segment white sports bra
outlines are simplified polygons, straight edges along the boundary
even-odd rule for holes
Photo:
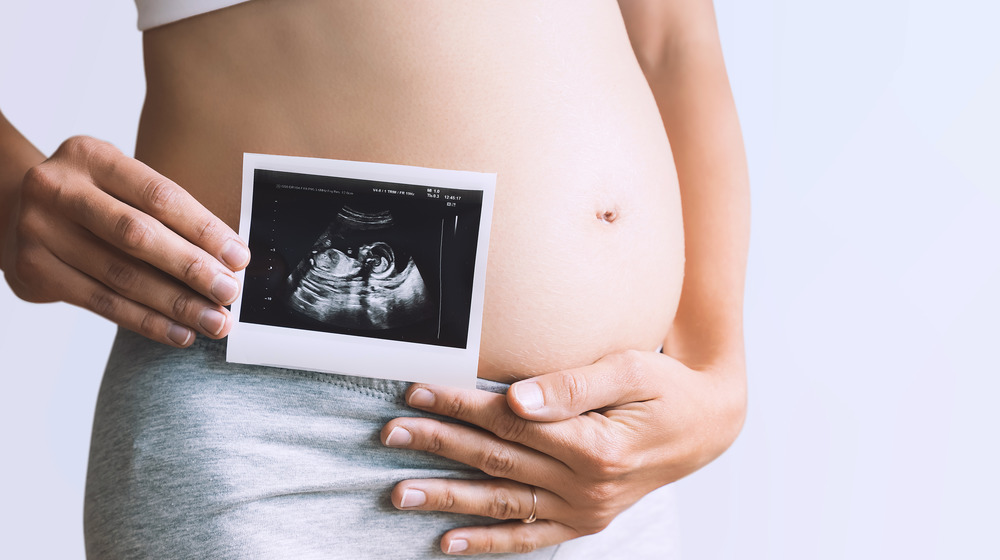
[[[135,0],[138,14],[138,30],[143,31],[190,17],[248,1],[249,0]]]

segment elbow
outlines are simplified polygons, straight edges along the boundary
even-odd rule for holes
[[[721,406],[718,412],[718,428],[720,432],[718,455],[726,451],[736,440],[742,431],[745,424],[748,406],[748,395],[745,370],[740,368],[738,372],[732,371],[727,373],[730,378],[726,384],[728,386],[721,401]]]

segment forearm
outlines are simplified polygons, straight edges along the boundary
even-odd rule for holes
[[[672,332],[666,343],[668,352],[693,366],[718,362],[743,361],[742,307],[749,233],[749,194],[746,164],[740,129],[721,58],[697,52],[677,58],[677,64],[668,70],[651,76],[651,81],[672,146],[681,190],[686,250],[685,279],[679,307]]]
[[[16,193],[27,170],[45,160],[45,156],[17,131],[0,112],[0,263],[4,252],[7,231],[16,201]]]
[[[673,150],[681,192],[685,237],[685,276],[679,305],[672,330],[664,343],[664,352],[701,373],[704,419],[713,429],[702,444],[702,458],[712,460],[732,444],[742,427],[746,409],[746,382],[742,311],[749,233],[749,190],[745,154],[736,112],[717,39],[713,42],[687,48],[669,61],[666,69],[648,74]]]
[[[702,415],[717,436],[704,441],[704,457],[714,457],[732,443],[742,426],[746,407],[746,387],[742,308],[749,233],[749,196],[748,175],[742,137],[725,67],[711,1],[623,0],[620,5],[635,52],[656,100],[671,145],[679,181],[684,223],[686,260],[682,293],[672,329],[664,343],[664,352],[703,375],[691,378]]]
[[[622,2],[628,31],[655,98],[671,144],[679,180],[683,211],[686,257],[684,285],[674,326],[664,345],[668,353],[693,367],[731,364],[743,368],[742,305],[749,231],[749,194],[746,162],[741,134],[710,2],[656,2]]]

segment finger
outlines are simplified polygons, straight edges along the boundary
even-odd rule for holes
[[[442,538],[441,545],[442,551],[448,554],[467,555],[490,553],[527,553],[538,549],[555,545],[580,536],[579,532],[570,527],[554,521],[539,521],[531,524],[516,522],[503,523],[486,527],[469,527],[448,531]]]
[[[510,479],[540,487],[551,489],[558,488],[572,475],[572,471],[559,460],[519,444],[505,441],[487,432],[474,428],[427,418],[397,418],[386,424],[381,431],[381,438],[385,446],[425,451],[472,466],[491,476]]]
[[[101,191],[78,189],[79,194],[72,202],[78,206],[78,211],[74,213],[82,225],[97,236],[139,260],[146,262],[183,282],[196,291],[223,305],[228,304],[235,300],[239,292],[239,286],[234,274],[209,253],[185,240],[154,218],[124,203]]]
[[[662,393],[663,378],[646,373],[654,370],[647,361],[658,359],[670,359],[662,354],[629,351],[623,353],[610,355],[591,365],[543,375],[515,383],[507,391],[507,401],[510,408],[515,414],[532,421],[557,421],[580,415],[588,411],[653,399]]]
[[[152,216],[183,237],[220,261],[234,271],[242,269],[249,263],[250,255],[248,248],[231,228],[209,211],[184,189],[143,163],[124,154],[112,145],[92,138],[78,137],[66,142],[65,149],[69,150],[73,156],[83,160],[95,183],[112,195]]]
[[[126,298],[153,309],[180,323],[198,330],[203,334],[216,339],[226,335],[231,327],[230,314],[225,308],[208,300],[184,286],[168,278],[155,269],[105,245],[88,232],[81,229],[73,234],[56,236],[51,249],[59,259],[109,287]]]
[[[535,496],[533,500],[531,486],[505,479],[474,480],[422,479],[404,481],[397,484],[391,494],[391,501],[398,509],[433,511],[475,515],[504,520],[529,518],[534,510],[537,519],[568,519],[574,512],[563,499],[542,488],[535,488]]]
[[[195,334],[192,330],[169,319],[160,313],[145,307],[120,295],[86,275],[66,264],[50,254],[47,258],[53,261],[48,268],[53,271],[53,279],[61,293],[71,294],[65,301],[94,312],[126,328],[153,340],[177,347],[186,347],[195,340]]]
[[[408,404],[418,409],[460,420],[480,427],[507,441],[517,442],[565,461],[567,459],[559,453],[567,449],[567,438],[579,434],[569,426],[556,426],[550,423],[542,424],[521,418],[511,410],[504,395],[475,389],[467,390],[450,387],[421,384],[415,384],[410,386],[405,395]]]

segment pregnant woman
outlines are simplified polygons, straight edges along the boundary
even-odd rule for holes
[[[94,558],[427,558],[442,554],[529,553],[530,558],[666,558],[672,543],[669,484],[707,464],[734,442],[746,411],[741,304],[748,232],[748,189],[743,148],[710,0],[492,2],[276,0],[137,0],[148,88],[133,159],[93,137],[72,137],[47,159],[0,117],[0,232],[4,276],[17,296],[33,302],[62,301],[86,307],[120,325],[98,400],[88,475],[85,526],[88,555]],[[322,157],[497,173],[477,389],[470,391],[225,363],[224,340],[234,321],[226,307],[239,291],[235,275],[252,257],[236,234],[243,152]]]

